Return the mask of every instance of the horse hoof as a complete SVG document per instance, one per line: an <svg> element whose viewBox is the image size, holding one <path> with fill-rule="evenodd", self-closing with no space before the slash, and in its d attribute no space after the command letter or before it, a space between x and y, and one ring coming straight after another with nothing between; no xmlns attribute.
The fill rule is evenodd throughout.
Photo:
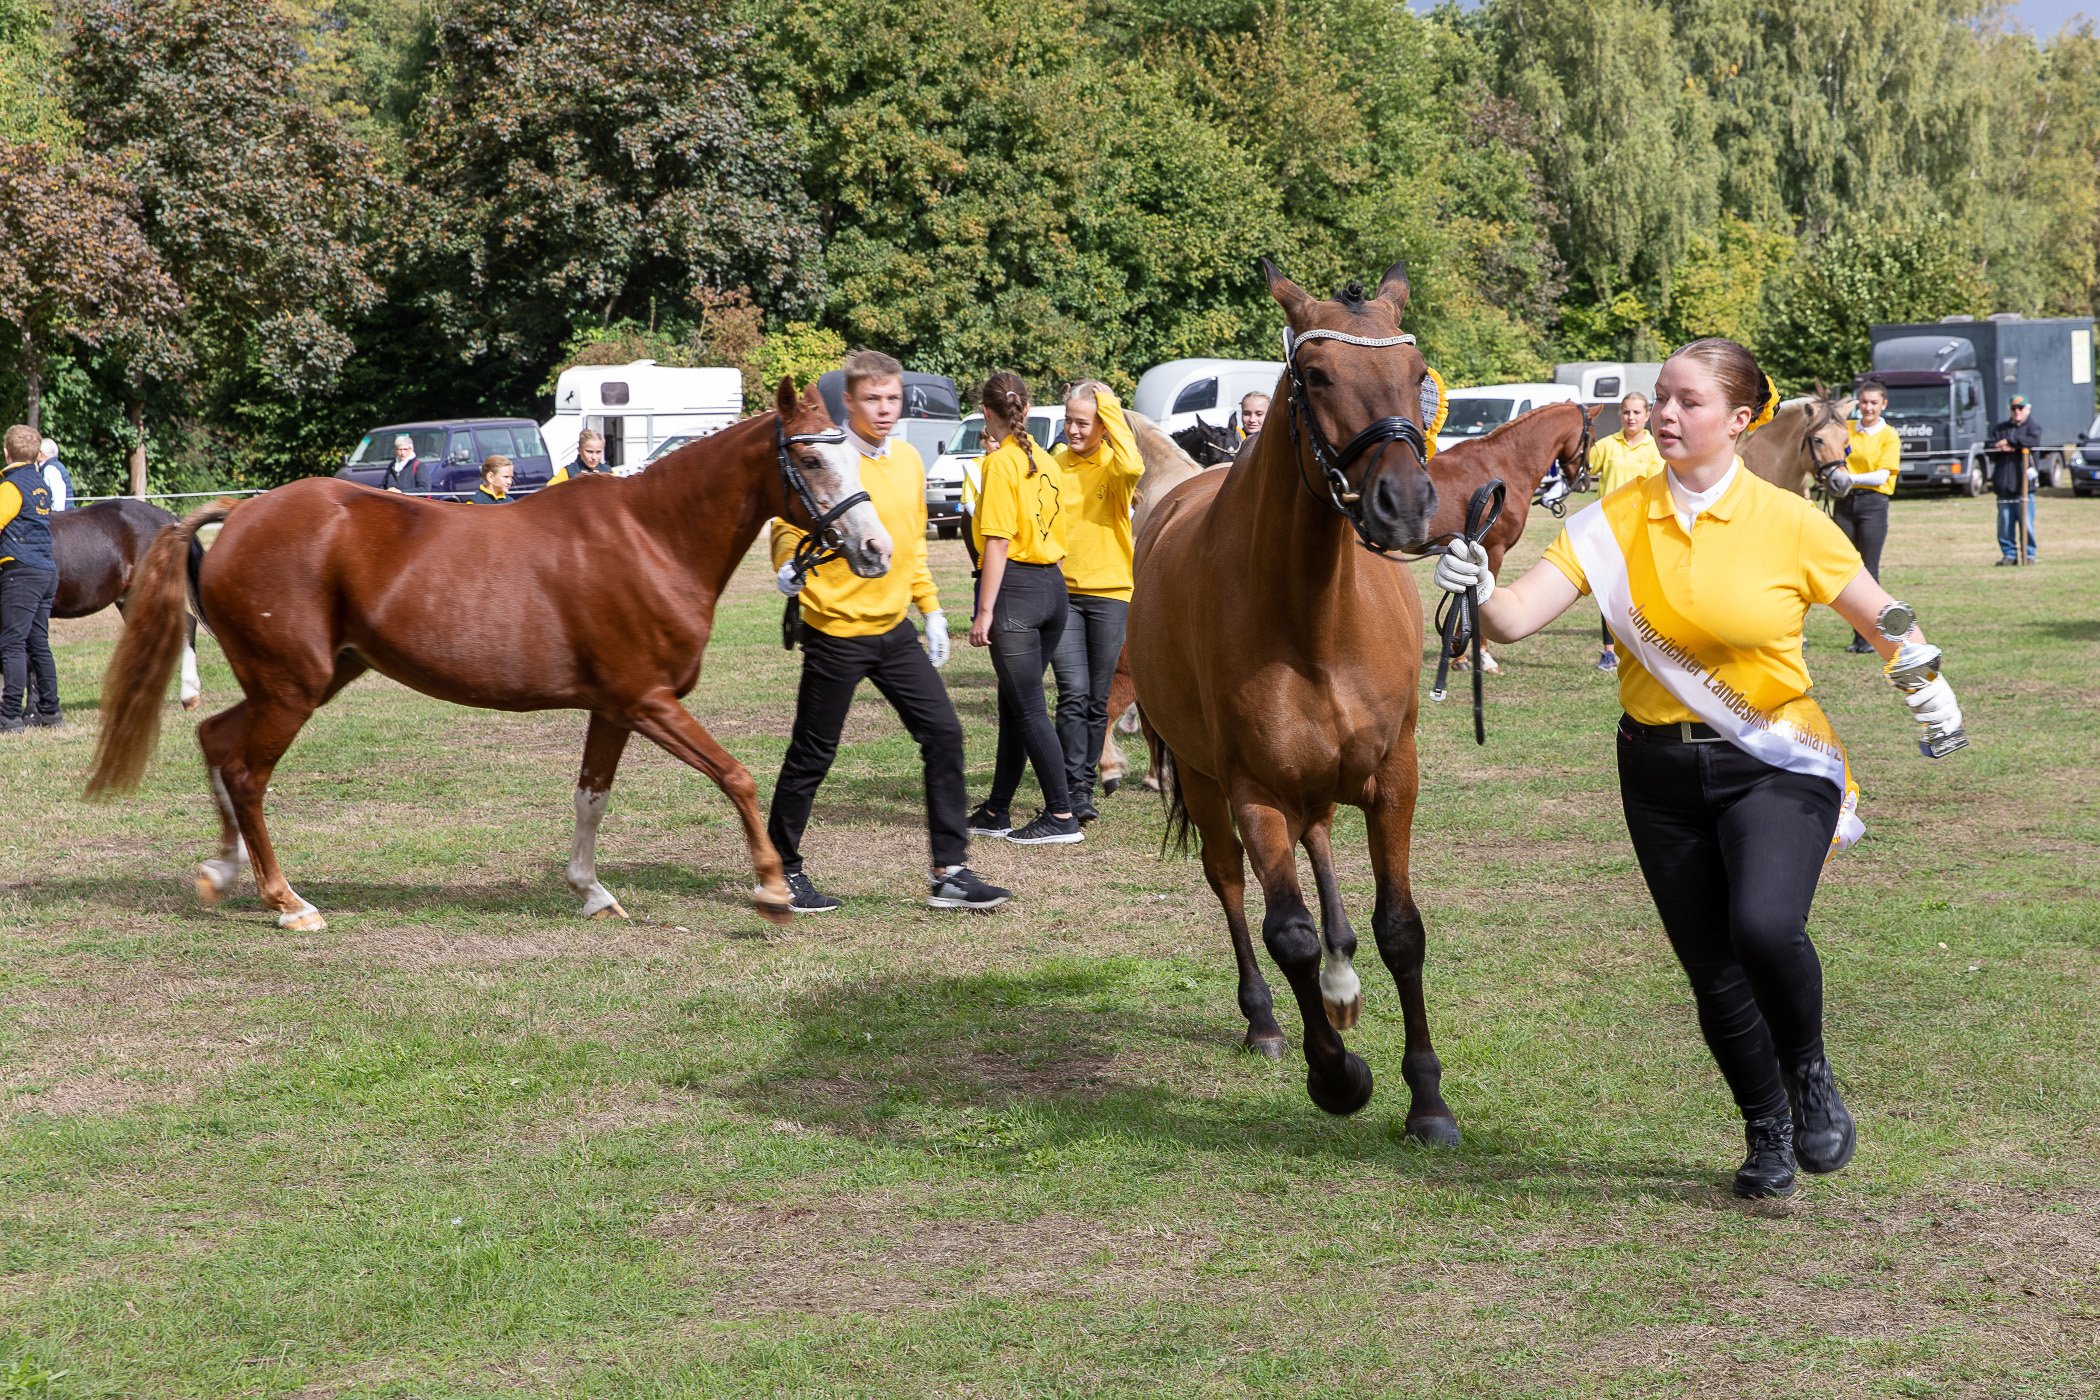
<svg viewBox="0 0 2100 1400"><path fill-rule="evenodd" d="M1323 999L1323 1007L1328 1021L1332 1028L1339 1032L1351 1030L1359 1023L1362 1007L1362 998L1360 994L1345 1004Z"/></svg>
<svg viewBox="0 0 2100 1400"><path fill-rule="evenodd" d="M1112 796L1118 791L1122 783L1121 776L1115 777L1105 777L1102 781L1102 791L1104 796Z"/></svg>
<svg viewBox="0 0 2100 1400"><path fill-rule="evenodd" d="M304 909L287 913L281 913L278 917L278 924L281 929L298 932L324 932L327 928L327 923L321 914L309 905Z"/></svg>
<svg viewBox="0 0 2100 1400"><path fill-rule="evenodd" d="M1161 789L1157 778L1148 774L1141 782L1143 789L1149 792L1158 793Z"/></svg>
<svg viewBox="0 0 2100 1400"><path fill-rule="evenodd" d="M597 921L617 918L625 921L629 916L622 906L615 900L586 916L593 921Z"/></svg>
<svg viewBox="0 0 2100 1400"><path fill-rule="evenodd" d="M781 893L776 894L760 885L752 890L753 907L768 923L778 926L786 926L792 922L793 916L788 896L784 889Z"/></svg>
<svg viewBox="0 0 2100 1400"><path fill-rule="evenodd" d="M1307 1078L1308 1094L1316 1106L1333 1115L1345 1117L1358 1111L1371 1099L1373 1090L1372 1076L1365 1062L1353 1052L1345 1052L1341 1067L1329 1077L1324 1077L1316 1070L1309 1070Z"/></svg>
<svg viewBox="0 0 2100 1400"><path fill-rule="evenodd" d="M1406 1123L1406 1133L1410 1140L1426 1146L1445 1148L1457 1148L1461 1142L1461 1135L1454 1118L1448 1116L1411 1118Z"/></svg>
<svg viewBox="0 0 2100 1400"><path fill-rule="evenodd" d="M181 708L185 711L193 711L201 706L201 695L187 697L181 700Z"/></svg>
<svg viewBox="0 0 2100 1400"><path fill-rule="evenodd" d="M1242 1049L1272 1062L1280 1062L1284 1054L1285 1044L1284 1038L1279 1034L1271 1036L1257 1036L1250 1032L1242 1041Z"/></svg>
<svg viewBox="0 0 2100 1400"><path fill-rule="evenodd" d="M213 875L200 870L195 879L196 894L200 903L208 907L215 906L223 900L224 892Z"/></svg>

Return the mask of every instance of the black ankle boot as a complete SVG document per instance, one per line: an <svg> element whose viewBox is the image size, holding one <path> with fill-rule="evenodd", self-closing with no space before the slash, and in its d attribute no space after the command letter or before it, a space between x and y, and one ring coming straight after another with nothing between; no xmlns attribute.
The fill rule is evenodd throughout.
<svg viewBox="0 0 2100 1400"><path fill-rule="evenodd" d="M1850 1161L1856 1148L1856 1127L1837 1090L1828 1061L1820 1057L1795 1069L1784 1071L1782 1077L1791 1108L1796 1150L1800 1167L1810 1173L1823 1174L1838 1171Z"/></svg>
<svg viewBox="0 0 2100 1400"><path fill-rule="evenodd" d="M1786 1115L1773 1116L1747 1121L1745 1125L1747 1156L1734 1178L1733 1189L1737 1196L1750 1199L1789 1197L1795 1189L1796 1169L1792 1119Z"/></svg>

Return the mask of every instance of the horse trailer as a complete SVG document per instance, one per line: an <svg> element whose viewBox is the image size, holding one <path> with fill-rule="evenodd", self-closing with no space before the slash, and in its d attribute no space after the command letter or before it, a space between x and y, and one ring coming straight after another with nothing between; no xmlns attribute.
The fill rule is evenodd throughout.
<svg viewBox="0 0 2100 1400"><path fill-rule="evenodd" d="M1874 325L1870 328L1871 370L1855 383L1878 379L1890 395L1886 417L1903 443L1899 479L1905 486L1943 486L1975 496L1983 491L1989 471L1985 447L1992 426L2008 417L2014 394L2026 396L2044 445L2034 466L2044 485L2062 485L2093 420L2093 321L2090 317L2028 318L2012 312L1985 318L1951 317L1937 322Z"/></svg>
<svg viewBox="0 0 2100 1400"><path fill-rule="evenodd" d="M579 437L587 429L604 436L606 468L636 470L667 438L705 436L731 425L744 414L742 374L734 368L661 366L651 359L613 366L576 366L562 370L557 379L553 416L540 428L554 462L565 467L577 461Z"/></svg>
<svg viewBox="0 0 2100 1400"><path fill-rule="evenodd" d="M1240 402L1250 393L1274 394L1284 370L1283 362L1200 358L1169 361L1149 369L1139 380L1128 404L1131 410L1148 418L1169 435L1202 421L1215 426L1237 427ZM1272 411L1281 412L1284 405L1271 403Z"/></svg>

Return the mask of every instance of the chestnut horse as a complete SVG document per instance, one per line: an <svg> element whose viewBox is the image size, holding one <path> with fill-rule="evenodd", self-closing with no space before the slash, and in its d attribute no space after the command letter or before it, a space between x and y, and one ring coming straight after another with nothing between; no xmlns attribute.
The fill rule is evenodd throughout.
<svg viewBox="0 0 2100 1400"><path fill-rule="evenodd" d="M1304 1025L1309 1097L1328 1113L1354 1113L1372 1096L1371 1072L1341 1041L1362 1010L1355 947L1335 873L1329 830L1339 802L1365 810L1378 895L1372 921L1380 953L1398 984L1407 1034L1402 1072L1413 1094L1406 1128L1418 1141L1456 1143L1458 1127L1440 1092L1441 1069L1431 1043L1420 981L1426 933L1409 888L1409 839L1418 786L1415 738L1423 620L1415 578L1372 550L1418 551L1427 546L1440 495L1427 468L1427 366L1400 324L1410 291L1403 264L1389 269L1373 299L1353 285L1332 301L1315 300L1264 259L1270 290L1287 316L1286 367L1265 429L1231 467L1188 480L1156 507L1139 542L1129 628L1131 661L1143 722L1168 799L1172 830L1200 832L1203 867L1231 929L1249 1048L1280 1057L1283 1039L1251 947L1244 905L1244 857L1250 853L1265 897L1264 941L1295 995ZM1321 904L1318 932L1302 895L1295 848L1304 846Z"/></svg>
<svg viewBox="0 0 2100 1400"><path fill-rule="evenodd" d="M93 503L53 514L49 519L59 588L51 614L57 618L86 617L113 605L123 614L127 609L132 583L151 543L161 530L178 522L172 514L143 500L129 497ZM185 645L181 657L181 702L184 709L195 709L202 701L195 654L196 619L193 613L187 617Z"/></svg>
<svg viewBox="0 0 2100 1400"><path fill-rule="evenodd" d="M679 702L696 683L719 597L765 522L783 515L826 539L861 577L885 573L893 545L859 487L858 461L815 393L781 382L776 409L683 447L637 477L592 476L503 508L482 509L389 493L329 478L304 479L240 503L220 501L159 534L134 587L134 615L103 681L102 726L88 794L135 787L157 740L160 697L178 650L188 547L202 524L226 521L192 579L197 601L247 698L197 727L222 830L218 855L199 866L197 893L212 904L234 885L244 851L252 859L260 895L286 929L319 930L324 919L285 882L263 821L263 799L274 767L312 713L368 668L451 703L502 710L579 709L589 711L567 877L589 917L626 915L595 875L596 834L628 736L638 732L712 779L737 808L758 882L759 911L785 921L788 897L779 859L766 836L751 776ZM507 603L505 613L463 625L452 602L462 581Z"/></svg>

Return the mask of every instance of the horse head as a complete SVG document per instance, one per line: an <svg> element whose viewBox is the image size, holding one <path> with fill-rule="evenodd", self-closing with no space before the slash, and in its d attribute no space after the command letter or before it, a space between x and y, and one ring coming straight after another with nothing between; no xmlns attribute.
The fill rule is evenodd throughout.
<svg viewBox="0 0 2100 1400"><path fill-rule="evenodd" d="M1787 401L1776 411L1771 421L1746 437L1738 450L1751 471L1781 488L1805 496L1828 468L1843 464L1848 454L1851 401L1835 397L1820 383L1814 395Z"/></svg>
<svg viewBox="0 0 2100 1400"><path fill-rule="evenodd" d="M814 384L798 394L792 376L784 376L777 389L783 493L782 517L806 531L831 536L851 571L859 577L878 577L888 572L894 544L861 486L858 453L833 422ZM796 475L807 489L806 495L794 487ZM837 507L857 496L861 498L841 511Z"/></svg>
<svg viewBox="0 0 2100 1400"><path fill-rule="evenodd" d="M1235 459L1238 450L1231 431L1226 425L1210 425L1198 415L1194 424L1171 435L1174 442L1195 461L1205 467L1229 463Z"/></svg>
<svg viewBox="0 0 2100 1400"><path fill-rule="evenodd" d="M1424 547L1436 508L1436 491L1428 471L1428 394L1435 394L1424 359L1400 326L1411 290L1403 262L1389 268L1371 297L1353 283L1332 300L1316 300L1263 258L1269 289L1287 316L1286 403L1277 410L1288 422L1287 442L1314 491L1343 513L1365 543L1377 549L1418 550Z"/></svg>

